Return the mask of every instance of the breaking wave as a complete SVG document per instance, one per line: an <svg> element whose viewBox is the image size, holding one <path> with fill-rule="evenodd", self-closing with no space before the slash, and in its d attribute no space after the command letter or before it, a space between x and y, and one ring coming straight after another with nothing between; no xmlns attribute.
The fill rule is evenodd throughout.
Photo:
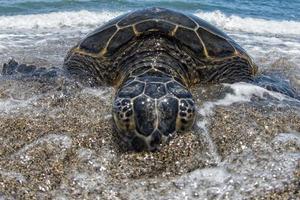
<svg viewBox="0 0 300 200"><path fill-rule="evenodd" d="M92 11L83 10L79 11L74 11L56 12L41 14L18 15L12 16L0 16L0 27L3 29L48 29L69 27L73 28L74 27L93 26L100 25L117 16L123 13L119 11ZM220 11L206 12L200 12L193 13L202 19L206 20L220 28L230 31L234 31L260 34L283 35L300 35L300 21L276 20L269 20L257 18L246 17L242 17L235 15L227 15Z"/></svg>

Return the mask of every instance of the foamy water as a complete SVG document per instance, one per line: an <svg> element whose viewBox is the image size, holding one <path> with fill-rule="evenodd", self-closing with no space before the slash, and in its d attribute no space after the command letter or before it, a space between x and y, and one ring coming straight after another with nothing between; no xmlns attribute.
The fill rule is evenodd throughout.
<svg viewBox="0 0 300 200"><path fill-rule="evenodd" d="M52 41L60 41L66 39L66 43L74 38L74 42L64 47L62 52L56 52L60 57L64 57L66 50L80 38L84 37L88 32L92 30L124 12L120 11L95 11L81 10L79 11L72 11L56 12L40 14L19 15L9 16L0 16L0 26L2 30L0 34L0 53L1 51L0 62L2 63L6 61L8 55L14 56L21 53L26 55L27 52L18 48L26 46L31 49L44 48L45 44L49 48L56 48L57 46L50 47ZM290 60L299 68L300 54L300 22L291 20L271 20L249 17L243 17L225 14L220 11L206 12L202 11L200 12L194 12L195 15L206 20L226 32L234 39L244 47L256 61L263 57L271 62L277 59L284 57ZM42 49L38 52L42 54ZM48 53L48 57L53 55ZM268 54L272 54L269 59ZM46 57L41 55L42 58Z"/></svg>
<svg viewBox="0 0 300 200"><path fill-rule="evenodd" d="M78 28L86 26L93 26L100 25L125 12L109 11L95 12L84 10L73 12L57 12L45 14L15 15L17 16L0 16L0 25L3 30L8 29L34 29L38 30L43 29L55 29L72 27L73 28ZM247 17L241 17L234 15L227 15L218 10L213 12L197 12L193 14L211 23L224 30L263 34L284 35L292 35L296 36L300 35L300 22L296 21L278 20L270 20Z"/></svg>
<svg viewBox="0 0 300 200"><path fill-rule="evenodd" d="M227 15L219 11L213 12L203 12L195 13L195 15L210 22L223 30L234 31L252 33L268 35L292 35L296 36L300 35L300 22L296 21L278 20L270 20L248 17L241 17L233 15Z"/></svg>
<svg viewBox="0 0 300 200"><path fill-rule="evenodd" d="M251 102L251 100L254 96L262 99L266 99L266 95L276 99L281 102L283 106L285 105L284 100L296 102L300 107L300 101L289 97L280 93L269 91L261 87L252 85L247 83L236 83L230 85L224 84L232 89L232 93L228 93L224 98L216 101L209 101L205 102L199 107L197 111L200 117L200 118L196 123L197 128L200 128L201 131L199 132L206 141L210 152L213 157L218 165L222 164L221 163L221 158L219 154L218 156L217 149L210 135L209 130L209 126L214 114L214 109L218 106L227 106L231 105L235 103L247 102Z"/></svg>
<svg viewBox="0 0 300 200"><path fill-rule="evenodd" d="M56 28L54 29L66 28L70 27L77 28L88 26L100 25L109 20L123 13L121 12L111 12L107 11L99 12L94 12L83 10L82 11L70 12L57 12L45 14L15 15L17 16L0 16L0 26L4 29L34 29L38 30L43 29L51 29Z"/></svg>

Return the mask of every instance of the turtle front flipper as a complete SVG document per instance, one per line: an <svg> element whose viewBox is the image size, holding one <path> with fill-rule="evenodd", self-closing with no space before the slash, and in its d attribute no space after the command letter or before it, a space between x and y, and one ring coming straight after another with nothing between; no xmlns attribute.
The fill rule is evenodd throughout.
<svg viewBox="0 0 300 200"><path fill-rule="evenodd" d="M255 77L254 77L252 81L250 83L264 88L270 91L277 92L288 96L296 99L300 100L300 96L293 87L290 83L282 78L275 75L259 75Z"/></svg>
<svg viewBox="0 0 300 200"><path fill-rule="evenodd" d="M42 67L38 67L34 65L23 64L19 64L18 62L13 59L12 59L7 62L9 63L4 63L3 66L1 74L5 76L14 76L20 78L31 78L29 77L36 78L52 78L56 77L61 73L61 69L55 67L49 68Z"/></svg>

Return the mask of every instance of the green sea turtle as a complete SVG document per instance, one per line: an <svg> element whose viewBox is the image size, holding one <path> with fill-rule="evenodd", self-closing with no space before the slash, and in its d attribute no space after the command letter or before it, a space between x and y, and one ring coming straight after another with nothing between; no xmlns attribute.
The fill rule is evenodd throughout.
<svg viewBox="0 0 300 200"><path fill-rule="evenodd" d="M117 132L130 148L137 150L148 150L152 151L157 149L177 132L182 132L191 128L195 120L195 103L189 88L209 83L231 83L241 81L251 82L261 85L271 90L275 90L291 96L295 95L293 91L281 85L277 85L263 77L257 79L253 78L257 71L257 67L242 48L223 32L198 17L163 8L149 8L128 13L114 19L89 34L70 50L65 58L63 66L63 72L80 81L95 87L102 85L114 86L117 90L113 106L113 119ZM8 64L4 64L3 71L4 75L20 73L38 77L47 77L56 76L59 69L45 69L30 65L20 64L12 60Z"/></svg>

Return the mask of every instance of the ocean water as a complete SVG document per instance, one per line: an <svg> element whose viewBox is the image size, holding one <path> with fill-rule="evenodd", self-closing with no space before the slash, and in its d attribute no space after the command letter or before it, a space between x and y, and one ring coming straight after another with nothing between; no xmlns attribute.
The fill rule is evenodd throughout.
<svg viewBox="0 0 300 200"><path fill-rule="evenodd" d="M67 88L72 95L60 94L59 83L49 84L25 82L0 77L0 156L0 186L7 184L9 189L0 192L0 199L20 197L33 191L37 198L54 197L61 199L72 197L91 198L99 195L105 199L143 199L143 195L149 199L169 199L241 199L265 195L271 192L284 190L283 186L293 180L300 181L294 175L300 159L300 124L300 102L253 85L241 83L197 90L198 112L199 118L195 124L195 135L200 135L207 149L201 153L192 151L191 157L179 156L170 161L169 166L183 166L175 169L164 165L165 161L156 154L117 154L106 137L106 123L111 124L110 106L114 92L113 88L82 88L78 90L74 85ZM299 91L300 87L300 0L203 0L199 1L195 0L114 0L0 0L0 66L11 58L21 62L30 63L46 67L61 66L68 50L81 38L91 31L123 13L137 9L155 6L169 8L193 14L209 22L225 32L245 49L259 67L259 72L270 73L277 72L289 82ZM226 152L217 142L220 137L214 127L227 127L243 125L237 135L247 133L245 138L232 136L232 148L238 144L240 149ZM60 173L55 170L62 166L48 167L54 162L66 167L65 171ZM220 125L219 114L223 120L231 120L232 124ZM228 111L236 114L237 119L231 119L232 115L224 114ZM113 178L115 174L124 178L119 181ZM196 160L202 160L205 164L192 164ZM215 97L200 97L203 92ZM54 173L58 180L45 173ZM12 129L19 126L23 127L16 131ZM42 160L46 158L50 160L50 164ZM43 157L42 151L49 157ZM101 143L109 144L109 148ZM44 172L42 166L49 171ZM253 139L253 134L259 135Z"/></svg>
<svg viewBox="0 0 300 200"><path fill-rule="evenodd" d="M159 1L133 1L129 0L107 1L85 0L55 0L51 1L43 0L27 0L9 1L3 0L0 6L0 63L5 62L8 57L14 57L19 59L34 60L29 54L34 54L37 59L43 60L50 65L55 65L60 64L68 48L90 31L122 13L144 7L157 6L175 9L185 12L192 13L206 20L224 31L228 34L246 49L256 62L261 62L261 66L270 65L274 61L281 59L286 59L299 67L300 43L300 4L297 0L286 2L278 0L266 1L249 1L245 0L235 1L212 1L208 0L200 1L185 0L171 1L167 0ZM55 48L55 52L49 50Z"/></svg>

